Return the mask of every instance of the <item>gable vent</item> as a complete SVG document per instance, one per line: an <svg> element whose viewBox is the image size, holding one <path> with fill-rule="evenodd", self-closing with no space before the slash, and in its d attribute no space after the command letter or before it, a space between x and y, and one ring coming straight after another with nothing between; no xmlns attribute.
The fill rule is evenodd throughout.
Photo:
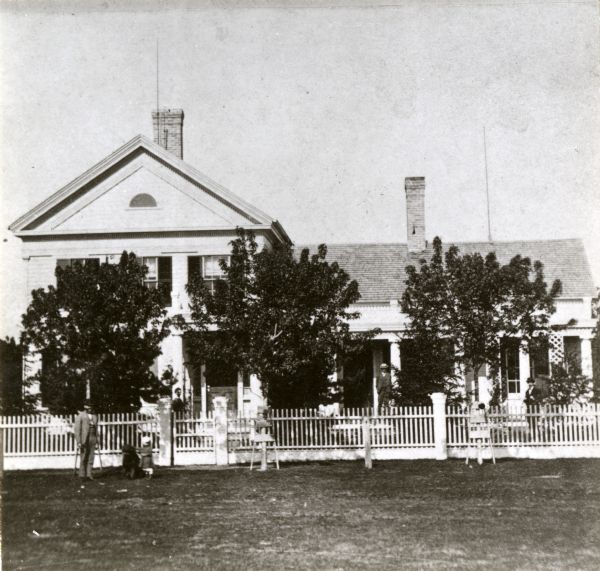
<svg viewBox="0 0 600 571"><path fill-rule="evenodd" d="M130 202L129 207L134 208L146 208L157 207L157 203L155 199L150 195L145 193L141 193L133 197Z"/></svg>

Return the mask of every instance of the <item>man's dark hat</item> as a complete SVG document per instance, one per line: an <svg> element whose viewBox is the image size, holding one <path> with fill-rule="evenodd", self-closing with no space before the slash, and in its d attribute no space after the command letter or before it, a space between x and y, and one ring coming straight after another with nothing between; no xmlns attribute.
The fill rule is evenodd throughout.
<svg viewBox="0 0 600 571"><path fill-rule="evenodd" d="M535 380L534 379L530 377L531 378L528 378L526 382L529 384L535 384Z"/></svg>

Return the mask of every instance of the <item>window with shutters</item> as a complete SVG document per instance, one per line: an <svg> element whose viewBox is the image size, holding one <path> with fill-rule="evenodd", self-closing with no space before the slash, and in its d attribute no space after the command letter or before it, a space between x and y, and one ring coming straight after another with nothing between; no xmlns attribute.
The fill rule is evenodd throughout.
<svg viewBox="0 0 600 571"><path fill-rule="evenodd" d="M224 279L225 275L220 265L221 260L229 261L229 256L210 255L206 256L188 256L188 283L201 276L210 290L214 294L215 283L220 279Z"/></svg>
<svg viewBox="0 0 600 571"><path fill-rule="evenodd" d="M147 273L144 280L144 285L149 288L154 289L159 289L163 297L165 305L171 306L172 280L172 258L167 256L158 256L156 257L142 257L142 264L147 267Z"/></svg>
<svg viewBox="0 0 600 571"><path fill-rule="evenodd" d="M62 269L62 270L78 265L82 267L93 267L98 268L100 265L100 258L69 258L67 259L57 259L56 267ZM57 276L57 280L59 279Z"/></svg>
<svg viewBox="0 0 600 571"><path fill-rule="evenodd" d="M83 266L92 266L99 267L100 263L100 258L70 258L68 259L57 259L57 266L63 269L65 268L74 266L76 264Z"/></svg>

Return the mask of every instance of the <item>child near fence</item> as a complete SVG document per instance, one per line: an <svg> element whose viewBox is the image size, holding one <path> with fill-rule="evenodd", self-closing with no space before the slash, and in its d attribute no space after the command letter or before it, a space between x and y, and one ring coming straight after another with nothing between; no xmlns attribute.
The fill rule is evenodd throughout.
<svg viewBox="0 0 600 571"><path fill-rule="evenodd" d="M150 437L147 436L142 438L142 445L139 450L140 458L140 466L146 478L152 478L154 470L153 458L152 441Z"/></svg>

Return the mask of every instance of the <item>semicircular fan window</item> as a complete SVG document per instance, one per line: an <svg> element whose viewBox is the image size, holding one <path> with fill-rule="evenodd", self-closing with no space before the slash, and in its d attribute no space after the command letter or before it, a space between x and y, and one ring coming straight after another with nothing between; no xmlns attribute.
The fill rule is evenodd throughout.
<svg viewBox="0 0 600 571"><path fill-rule="evenodd" d="M134 208L143 208L156 207L157 205L156 200L150 195L145 193L141 193L133 197L130 202L129 207Z"/></svg>

